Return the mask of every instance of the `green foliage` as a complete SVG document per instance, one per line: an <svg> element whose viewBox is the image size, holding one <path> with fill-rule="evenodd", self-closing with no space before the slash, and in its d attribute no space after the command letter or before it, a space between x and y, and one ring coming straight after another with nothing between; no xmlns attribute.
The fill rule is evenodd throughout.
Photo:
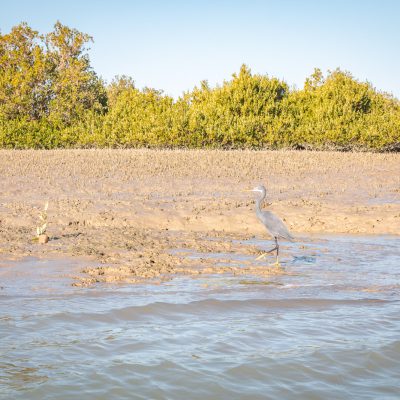
<svg viewBox="0 0 400 400"><path fill-rule="evenodd" d="M0 117L0 148L5 148L26 149L30 148L45 149L63 147L63 143L60 139L60 130L46 119L36 120L30 120L26 118L21 118L9 120Z"/></svg>
<svg viewBox="0 0 400 400"><path fill-rule="evenodd" d="M0 120L5 121L19 121L23 125L31 120L32 130L37 131L37 121L46 121L54 126L63 127L71 126L75 121L79 120L86 110L90 109L101 113L106 106L107 99L104 85L91 68L85 46L91 39L90 36L69 28L57 22L54 27L54 31L46 35L41 35L24 23L14 27L8 35L0 35Z"/></svg>
<svg viewBox="0 0 400 400"><path fill-rule="evenodd" d="M289 94L287 85L275 78L270 79L266 76L252 75L249 69L244 64L238 75L234 74L233 79L214 89L210 89L207 82L202 82L201 88L196 88L187 97L188 104L189 133L195 146L228 147L257 147L274 142L274 130L276 121L280 116L282 109L281 105L282 101Z"/></svg>
<svg viewBox="0 0 400 400"><path fill-rule="evenodd" d="M147 146L151 147L160 146L168 146L171 141L174 129L174 103L172 98L168 96L164 96L161 92L153 89L145 89L143 91L130 87L118 94L104 121L104 141L107 146L117 146L130 147Z"/></svg>
<svg viewBox="0 0 400 400"><path fill-rule="evenodd" d="M0 35L0 115L4 118L11 120L25 117L31 120L37 120L46 115L46 103L50 101L49 86L49 76L50 68L44 50L40 43L43 37L24 23L14 27L8 35Z"/></svg>
<svg viewBox="0 0 400 400"><path fill-rule="evenodd" d="M43 35L23 23L13 28L9 34L0 35L0 148L117 147L136 147L287 148L400 150L400 101L390 95L376 91L369 83L360 82L347 72L336 70L324 76L318 68L307 80L302 90L291 89L285 82L264 75L254 74L243 64L238 74L233 74L232 79L212 89L206 81L176 100L155 89L137 89L132 78L125 76L116 77L108 86L92 71L86 45L92 40L90 36L56 22L53 32Z"/></svg>
<svg viewBox="0 0 400 400"><path fill-rule="evenodd" d="M336 70L332 72L324 79L320 70L315 70L314 74L307 80L303 90L293 92L289 98L286 114L291 122L290 136L287 144L296 146L322 148L355 149L359 148L376 149L384 149L400 143L399 129L400 125L400 102L384 93L379 93L368 83L361 83L354 79L349 73Z"/></svg>
<svg viewBox="0 0 400 400"><path fill-rule="evenodd" d="M97 76L91 68L89 58L86 52L85 44L93 39L88 35L63 25L58 21L54 27L54 31L45 36L45 40L47 51L46 56L48 57L52 72L51 77L51 99L48 105L50 120L59 121L68 126L78 119L84 114L85 110L91 109L101 113L106 106L107 102L106 92L103 83Z"/></svg>

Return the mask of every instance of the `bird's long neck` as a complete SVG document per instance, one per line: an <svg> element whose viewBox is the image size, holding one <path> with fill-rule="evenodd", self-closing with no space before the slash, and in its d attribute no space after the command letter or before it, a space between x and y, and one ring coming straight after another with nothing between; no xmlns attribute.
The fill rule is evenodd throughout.
<svg viewBox="0 0 400 400"><path fill-rule="evenodd" d="M259 215L262 213L262 204L266 196L266 195L265 191L264 193L261 193L260 197L256 199L256 214Z"/></svg>

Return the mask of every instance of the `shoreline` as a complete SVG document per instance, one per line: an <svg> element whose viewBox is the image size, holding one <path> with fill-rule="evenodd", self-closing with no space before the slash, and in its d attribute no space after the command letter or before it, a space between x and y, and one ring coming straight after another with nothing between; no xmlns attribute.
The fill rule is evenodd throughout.
<svg viewBox="0 0 400 400"><path fill-rule="evenodd" d="M254 211L254 196L241 190L262 183L266 184L268 208L280 216L296 236L314 234L400 235L400 154L350 153L294 151L148 150L52 150L0 151L0 178L3 183L3 190L0 194L0 255L44 257L56 254L68 257L91 256L99 265L114 268L114 278L139 280L148 277L158 277L165 273L195 273L194 263L186 258L168 255L168 249L176 249L183 245L190 249L217 253L234 251L245 254L258 254L259 248L240 245L237 241L246 240L255 236L269 240L263 226L257 221ZM52 240L46 245L31 243L39 222L39 214L48 200L48 233ZM215 263L206 262L203 268L215 268Z"/></svg>

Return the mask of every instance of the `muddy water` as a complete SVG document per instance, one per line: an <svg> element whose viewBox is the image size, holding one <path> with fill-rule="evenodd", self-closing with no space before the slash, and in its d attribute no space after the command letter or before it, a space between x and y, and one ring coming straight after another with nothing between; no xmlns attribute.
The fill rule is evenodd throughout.
<svg viewBox="0 0 400 400"><path fill-rule="evenodd" d="M269 280L251 277L210 276L198 278L181 277L160 285L72 287L69 275L81 266L71 261L43 261L27 259L17 264L10 263L0 266L0 399L111 399L278 399L399 399L400 388L400 237L353 237L335 236L309 240L288 245L283 252L283 262L290 275L274 276ZM268 243L259 241L258 245L267 247Z"/></svg>

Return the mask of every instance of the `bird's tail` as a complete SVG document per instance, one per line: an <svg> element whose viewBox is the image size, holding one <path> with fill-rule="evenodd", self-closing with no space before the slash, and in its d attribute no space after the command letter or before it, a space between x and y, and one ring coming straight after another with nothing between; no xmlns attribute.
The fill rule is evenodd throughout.
<svg viewBox="0 0 400 400"><path fill-rule="evenodd" d="M295 241L295 237L291 234L289 233L286 238L288 240L291 242L294 242Z"/></svg>

